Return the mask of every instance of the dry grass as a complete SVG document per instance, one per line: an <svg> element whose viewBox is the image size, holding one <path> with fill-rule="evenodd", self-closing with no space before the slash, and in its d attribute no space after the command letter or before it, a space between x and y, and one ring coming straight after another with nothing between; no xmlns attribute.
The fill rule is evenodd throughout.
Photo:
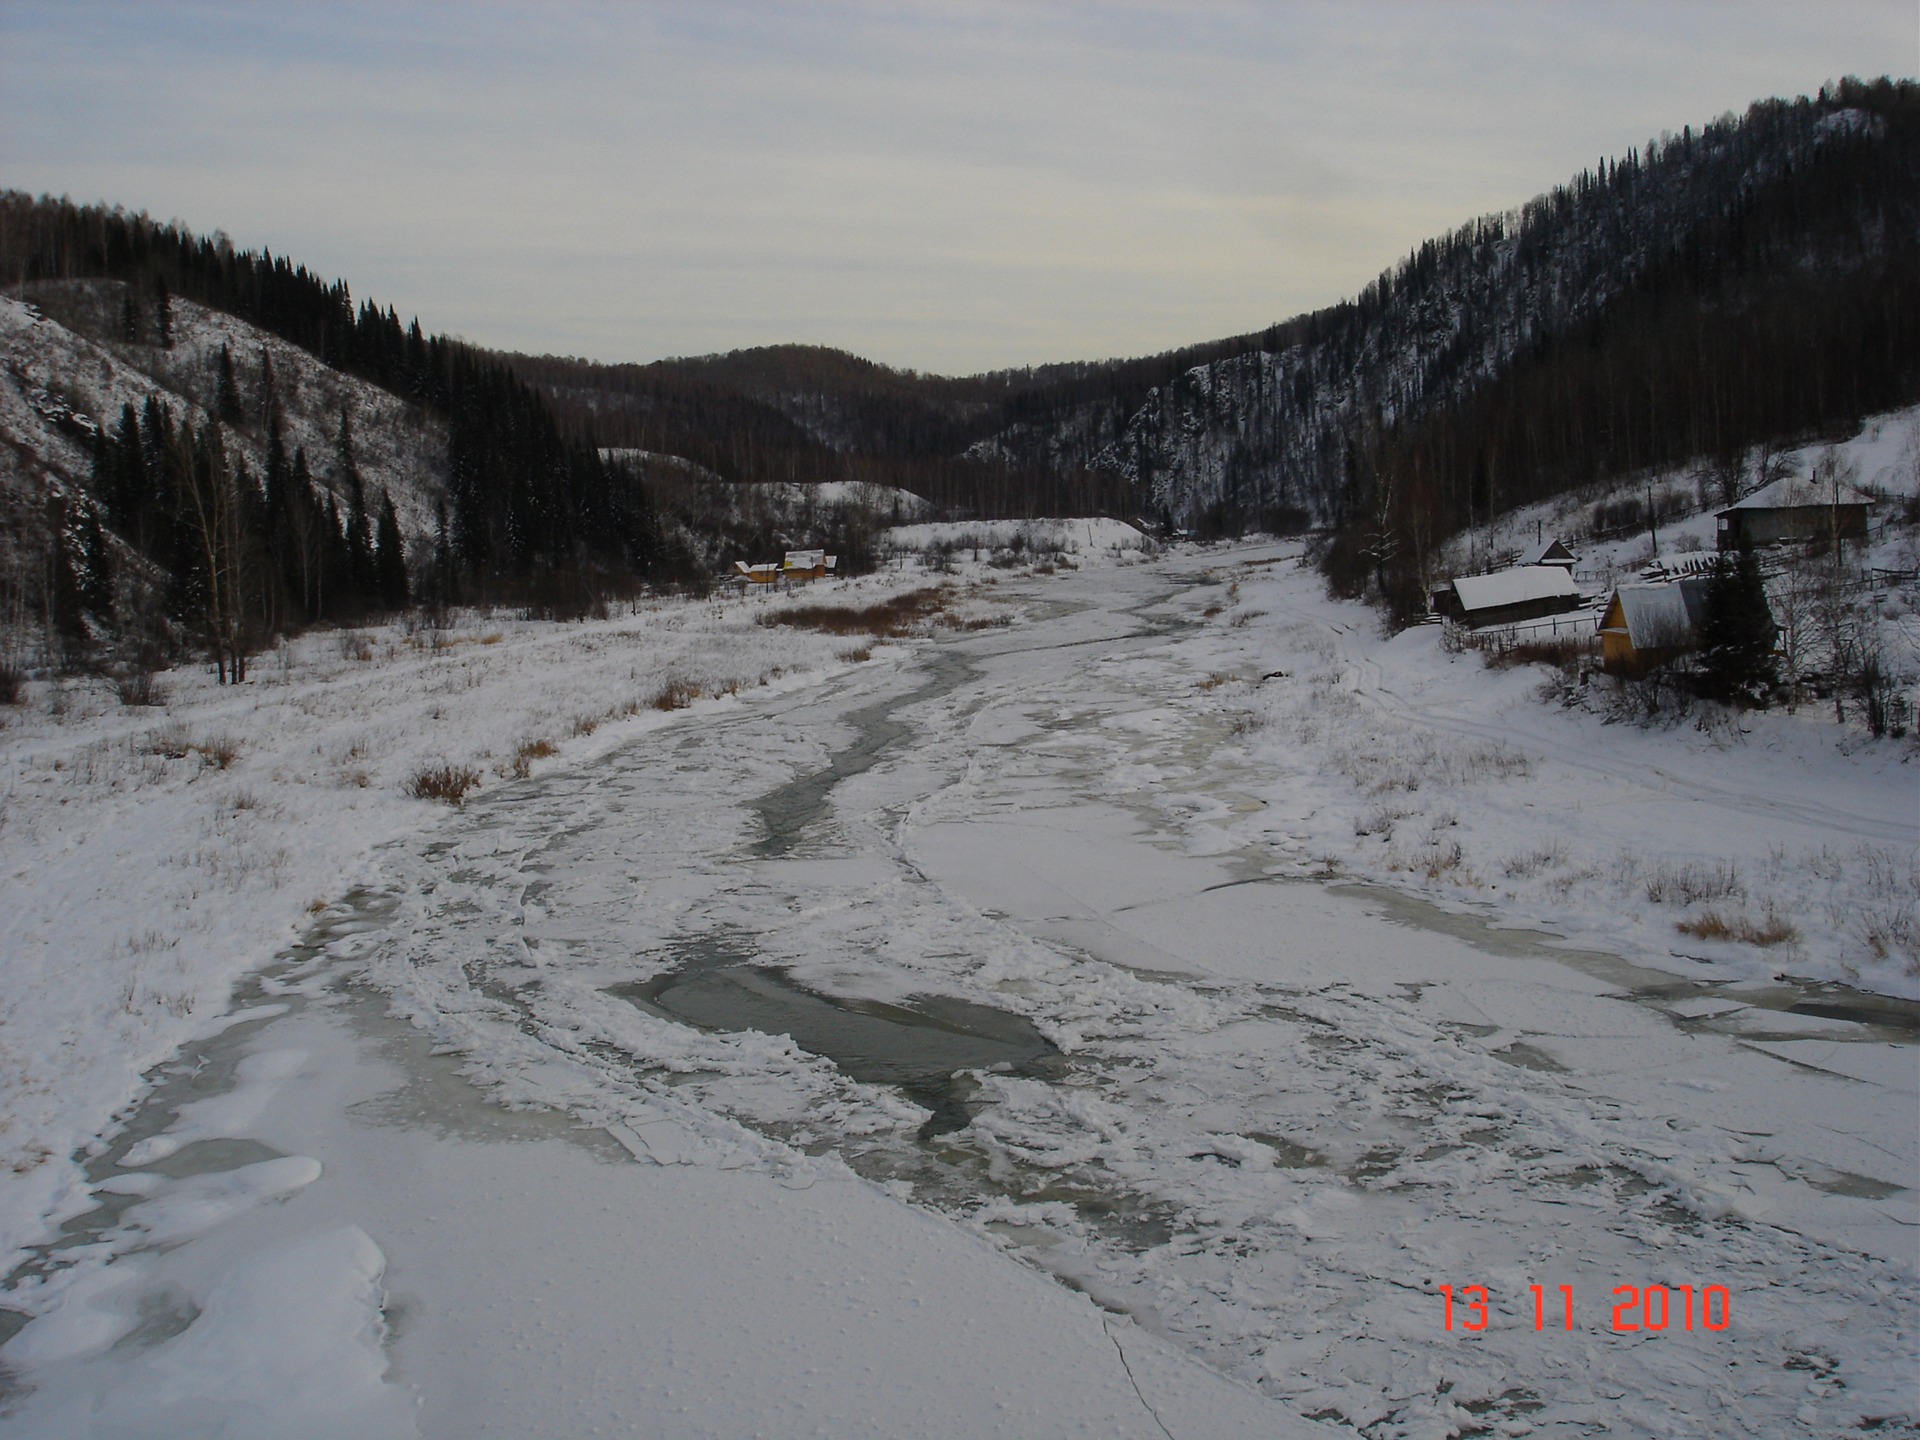
<svg viewBox="0 0 1920 1440"><path fill-rule="evenodd" d="M1210 619L1218 616L1224 612L1225 606L1215 603L1207 606L1201 612L1202 618Z"/></svg>
<svg viewBox="0 0 1920 1440"><path fill-rule="evenodd" d="M549 741L543 738L524 740L518 745L507 772L514 778L524 779L529 778L534 760L548 758L556 753L556 747Z"/></svg>
<svg viewBox="0 0 1920 1440"><path fill-rule="evenodd" d="M651 708L660 711L673 711L685 708L702 697L701 688L692 681L679 678L669 680L656 691L647 702Z"/></svg>
<svg viewBox="0 0 1920 1440"><path fill-rule="evenodd" d="M218 735L195 739L185 724L177 722L146 733L138 743L138 748L147 754L171 760L184 759L197 754L206 767L222 770L230 769L242 752L239 742L230 736Z"/></svg>
<svg viewBox="0 0 1920 1440"><path fill-rule="evenodd" d="M211 736L193 743L193 748L199 752L204 763L212 768L223 770L229 769L241 753L238 742L227 736Z"/></svg>
<svg viewBox="0 0 1920 1440"><path fill-rule="evenodd" d="M414 798L439 800L455 806L461 805L466 794L480 782L480 772L472 767L443 763L422 767L410 778L405 787L406 793Z"/></svg>
<svg viewBox="0 0 1920 1440"><path fill-rule="evenodd" d="M1710 906L1700 914L1677 922L1676 929L1683 934L1706 940L1738 941L1759 946L1769 946L1799 941L1800 933L1796 927L1770 907L1763 920L1756 922L1741 911L1724 913Z"/></svg>
<svg viewBox="0 0 1920 1440"><path fill-rule="evenodd" d="M146 753L169 759L183 759L192 753L194 747L189 731L184 724L176 723L148 733L142 740L142 747Z"/></svg>
<svg viewBox="0 0 1920 1440"><path fill-rule="evenodd" d="M1529 665L1545 665L1568 671L1577 670L1581 661L1597 653L1596 640L1591 636L1569 636L1557 639L1524 641L1500 644L1489 641L1471 646L1481 651L1483 662L1488 668L1506 669Z"/></svg>
<svg viewBox="0 0 1920 1440"><path fill-rule="evenodd" d="M1746 897L1747 892L1732 862L1717 861L1712 863L1689 862L1678 866L1661 865L1643 882L1647 899L1654 904L1673 903L1685 906L1705 901L1715 901Z"/></svg>
<svg viewBox="0 0 1920 1440"><path fill-rule="evenodd" d="M865 662L871 659L873 652L871 645L862 645L840 649L836 653L836 657L843 663L856 664Z"/></svg>
<svg viewBox="0 0 1920 1440"><path fill-rule="evenodd" d="M1195 686L1196 690L1204 693L1217 689L1238 679L1238 676L1224 672L1213 672L1197 682Z"/></svg>
<svg viewBox="0 0 1920 1440"><path fill-rule="evenodd" d="M1567 862L1567 854L1563 844L1557 838L1546 846L1511 856L1504 864L1503 871L1510 878L1519 879L1528 878L1543 870L1564 867Z"/></svg>
<svg viewBox="0 0 1920 1440"><path fill-rule="evenodd" d="M167 691L159 682L154 672L147 670L137 670L115 681L115 693L121 705L131 707L163 707L167 702Z"/></svg>
<svg viewBox="0 0 1920 1440"><path fill-rule="evenodd" d="M911 633L915 627L935 617L946 608L950 591L945 587L923 587L865 607L810 605L791 607L760 617L759 624L770 627L786 626L845 636L868 635L884 638L899 638Z"/></svg>
<svg viewBox="0 0 1920 1440"><path fill-rule="evenodd" d="M1363 815L1357 816L1354 822L1354 834L1358 837L1377 835L1390 842L1396 823L1411 816L1414 812L1402 806L1379 804Z"/></svg>

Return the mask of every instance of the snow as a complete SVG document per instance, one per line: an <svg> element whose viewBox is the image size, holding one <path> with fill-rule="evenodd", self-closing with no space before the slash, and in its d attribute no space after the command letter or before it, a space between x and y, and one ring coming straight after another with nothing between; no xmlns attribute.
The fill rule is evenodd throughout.
<svg viewBox="0 0 1920 1440"><path fill-rule="evenodd" d="M268 1440L327 1440L347 1433L373 1440L407 1440L418 1435L408 1396L383 1381L388 1367L380 1302L385 1256L366 1234L352 1224L318 1228L272 1245L235 1266L213 1285L187 1330L171 1342L144 1350L132 1364L102 1360L111 1344L134 1331L141 1318L130 1291L153 1282L151 1274L123 1274L119 1266L96 1274L118 1288L89 1300L118 1302L116 1321L72 1342L56 1371L33 1345L35 1334L62 1312L36 1320L10 1345L8 1353L33 1366L42 1384L23 1419L47 1440L127 1434L243 1435Z"/></svg>
<svg viewBox="0 0 1920 1440"><path fill-rule="evenodd" d="M248 685L224 689L195 667L163 674L167 703L157 710L121 707L104 679L35 684L29 705L0 715L0 1112L8 1122L0 1134L0 1248L13 1255L54 1216L86 1202L69 1157L140 1089L140 1075L188 1037L221 1023L233 980L292 939L314 911L362 880L376 846L436 824L442 807L406 795L409 778L428 764L470 765L497 786L549 744L563 763L597 753L627 735L737 704L737 692L826 679L845 671L847 640L757 624L766 596L651 602L610 621L557 625L470 612L445 630L317 631L258 658ZM816 582L810 594L859 603L914 579ZM691 713L654 710L655 697L680 682L697 698Z"/></svg>
<svg viewBox="0 0 1920 1440"><path fill-rule="evenodd" d="M1718 513L1724 514L1732 510L1814 507L1835 503L1833 487L1818 487L1807 477L1788 475L1768 483ZM1839 488L1839 503L1854 504L1871 503L1874 497L1844 482Z"/></svg>
<svg viewBox="0 0 1920 1440"><path fill-rule="evenodd" d="M1920 995L1909 957L1871 944L1916 897L1912 750L1808 715L1753 715L1715 729L1644 729L1540 701L1538 672L1494 669L1327 597L1294 546L1252 545L989 577L961 555L964 605L1014 622L840 659L841 640L756 625L764 597L652 604L610 620L554 627L468 615L453 632L309 638L239 695L178 674L166 718L131 715L81 685L8 720L9 796L0 829L9 1142L46 1148L0 1190L19 1270L5 1304L31 1319L0 1356L31 1387L6 1403L24 1434L82 1434L94 1414L134 1432L307 1433L1182 1435L1348 1433L1860 1433L1875 1416L1909 1426L1919 1163L1911 1034L1788 1011L1798 1001ZM1057 1073L974 1073L963 1128L920 1141L928 1109L903 1090L858 1082L780 1033L683 1027L626 996L699 957L738 957L856 1006L948 997L1022 1016L1060 1050ZM1614 1285L1728 1285L1734 1329L1618 1335L1606 1323ZM842 777L787 850L763 850L762 799L818 773ZM486 779L460 812L405 798L405 778L429 758L477 765ZM1696 938L1675 927L1711 908L1794 925L1779 946ZM1488 1285L1497 1323L1484 1334L1442 1329L1438 1285ZM1534 1332L1528 1284L1576 1286L1581 1334ZM241 742L227 770L148 742L164 726ZM910 570L816 589L856 604L925 577ZM644 701L675 676L721 696L669 714ZM559 752L513 772L534 738Z"/></svg>

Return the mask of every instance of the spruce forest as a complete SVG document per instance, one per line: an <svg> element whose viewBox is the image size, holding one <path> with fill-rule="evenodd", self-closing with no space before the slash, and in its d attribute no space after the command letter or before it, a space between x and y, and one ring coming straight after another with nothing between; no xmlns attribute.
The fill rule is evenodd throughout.
<svg viewBox="0 0 1920 1440"><path fill-rule="evenodd" d="M179 390L42 383L18 359L6 380L26 402L0 456L8 665L27 665L30 632L57 666L198 650L233 679L274 632L426 604L494 600L559 614L652 584L704 585L724 560L763 557L668 482L692 473L711 485L869 483L911 490L948 518L1100 514L1210 535L1317 530L1321 565L1335 594L1371 597L1402 622L1419 614L1447 538L1513 507L1610 479L1692 462L1718 468L1733 495L1754 448L1844 433L1866 415L1920 399L1920 86L1849 80L1797 101L1772 101L1634 149L1507 213L1482 217L1423 245L1352 300L1240 336L1160 354L945 378L892 369L837 351L789 345L641 365L498 353L449 339L288 259L116 209L12 192L0 197L0 291L83 330L97 367L163 373L186 306L239 323L384 396L428 461L379 486L362 474L367 422L352 403L325 404L261 343L222 340ZM844 517L827 537L857 559L864 548Z"/></svg>

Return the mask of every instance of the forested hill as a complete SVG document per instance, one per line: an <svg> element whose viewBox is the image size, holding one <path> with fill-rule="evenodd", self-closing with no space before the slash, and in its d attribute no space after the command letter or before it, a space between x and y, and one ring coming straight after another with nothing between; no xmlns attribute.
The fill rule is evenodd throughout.
<svg viewBox="0 0 1920 1440"><path fill-rule="evenodd" d="M1089 466L1123 473L1142 499L1188 522L1210 517L1225 529L1289 508L1339 528L1333 578L1347 590L1376 585L1397 603L1412 603L1434 542L1473 520L1599 477L1739 452L1760 441L1835 431L1920 395L1920 86L1846 83L1813 100L1763 102L1735 119L1653 142L1505 215L1486 217L1425 245L1350 303L1280 330L1284 340L1186 370L1103 438L1098 411L1070 411L991 442L1009 455L1083 446Z"/></svg>
<svg viewBox="0 0 1920 1440"><path fill-rule="evenodd" d="M1330 530L1325 563L1336 588L1415 609L1439 544L1472 521L1589 481L1708 457L1726 471L1754 444L1843 431L1867 414L1920 399L1920 84L1846 81L1807 99L1772 101L1608 160L1516 210L1479 219L1424 245L1350 301L1242 335L1145 358L1070 363L957 378L923 376L818 347L780 346L637 366L498 354L435 336L286 260L108 208L0 192L0 290L23 301L80 286L92 316L66 339L137 389L146 375L179 432L69 366L55 394L45 332L15 326L12 383L32 445L0 445L0 471L38 476L12 488L5 533L26 570L54 510L24 496L54 495L69 543L171 575L173 620L191 625L216 590L262 627L374 604L373 555L338 560L346 585L298 576L296 528L355 540L352 457L338 415L302 412L267 372L264 346L218 321L196 322L211 350L183 367L167 322L176 299L228 317L400 402L444 460L395 469L435 477L428 489L392 493L416 586L499 597L564 576L589 589L686 562L697 547L665 542L640 478L603 461L604 449L672 458L662 472L743 481L873 481L914 490L954 516L1113 513L1214 530L1316 524ZM234 534L218 576L179 539L199 475L228 474ZM287 435L332 436L326 474L297 473ZM93 426L91 477L75 448L82 420ZM59 476L44 457L70 448Z"/></svg>
<svg viewBox="0 0 1920 1440"><path fill-rule="evenodd" d="M1132 502L1123 476L1078 465L971 451L977 442L1005 428L1026 398L1058 388L1065 373L1099 368L1065 365L1042 371L1012 371L955 379L898 370L822 346L783 345L647 364L606 365L567 357L506 356L517 375L535 386L574 433L596 435L603 444L683 459L729 481L870 482L901 486L956 514L1008 516L1128 512Z"/></svg>
<svg viewBox="0 0 1920 1440"><path fill-rule="evenodd" d="M1095 507L1223 531L1264 524L1325 523L1341 531L1342 583L1412 595L1432 543L1475 518L1602 476L1738 451L1758 441L1842 429L1866 412L1914 399L1920 383L1920 297L1915 264L1920 215L1920 87L1847 81L1812 98L1770 102L1606 160L1544 196L1426 243L1351 301L1240 336L1154 356L941 379L896 371L834 351L789 346L629 367L514 356L512 363L572 420L634 447L682 455L723 476L742 478L887 478L954 508L988 512Z"/></svg>
<svg viewBox="0 0 1920 1440"><path fill-rule="evenodd" d="M644 571L658 542L643 494L603 467L590 437L566 436L540 397L491 354L402 323L393 309L354 299L344 281L327 282L283 256L237 249L223 236L208 237L121 210L0 191L0 290L19 298L56 297L63 288L107 285L112 292L111 316L95 316L88 337L140 371L155 374L176 342L169 320L178 299L218 312L297 347L328 370L369 383L410 405L445 434L446 575L485 591L534 575L584 566ZM266 437L287 397L277 396L256 410L234 409L223 423ZM94 397L78 393L51 398L99 423L110 449L118 437Z"/></svg>

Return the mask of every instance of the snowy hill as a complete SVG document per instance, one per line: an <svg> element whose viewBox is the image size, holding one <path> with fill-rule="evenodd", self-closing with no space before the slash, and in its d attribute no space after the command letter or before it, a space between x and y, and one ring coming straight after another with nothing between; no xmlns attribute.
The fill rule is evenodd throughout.
<svg viewBox="0 0 1920 1440"><path fill-rule="evenodd" d="M1444 505L1465 518L1619 470L1857 421L1864 412L1911 399L1912 363L1890 350L1884 364L1837 359L1899 306L1920 209L1912 157L1901 158L1913 124L1911 87L1878 86L1792 103L1777 102L1648 144L1508 213L1483 217L1421 247L1350 302L1207 351L1125 411L1122 393L1093 393L978 442L971 453L1012 463L1079 464L1124 476L1139 505L1187 525L1210 514L1227 530L1285 506L1326 524L1366 501L1368 471L1392 460L1433 473ZM1803 398L1782 374L1789 361L1801 373L1838 365L1872 369L1858 395ZM1566 436L1534 434L1511 414L1570 395L1608 413L1545 417ZM1620 397L1661 369L1667 414Z"/></svg>
<svg viewBox="0 0 1920 1440"><path fill-rule="evenodd" d="M410 549L433 534L435 505L446 495L447 452L446 424L377 386L327 366L306 351L234 317L178 298L171 302L171 346L163 346L152 333L135 343L119 337L126 286L118 281L90 280L29 285L19 298L0 297L0 443L0 506L26 524L42 513L49 493L92 501L92 429L115 424L126 405L138 411L153 397L177 417L203 424L215 407L220 351L226 346L247 415L227 436L228 452L259 476L268 466L264 404L269 386L281 412L287 450L306 449L313 478L344 510L348 497L332 460L343 409L351 416L357 467L370 491L390 494Z"/></svg>

